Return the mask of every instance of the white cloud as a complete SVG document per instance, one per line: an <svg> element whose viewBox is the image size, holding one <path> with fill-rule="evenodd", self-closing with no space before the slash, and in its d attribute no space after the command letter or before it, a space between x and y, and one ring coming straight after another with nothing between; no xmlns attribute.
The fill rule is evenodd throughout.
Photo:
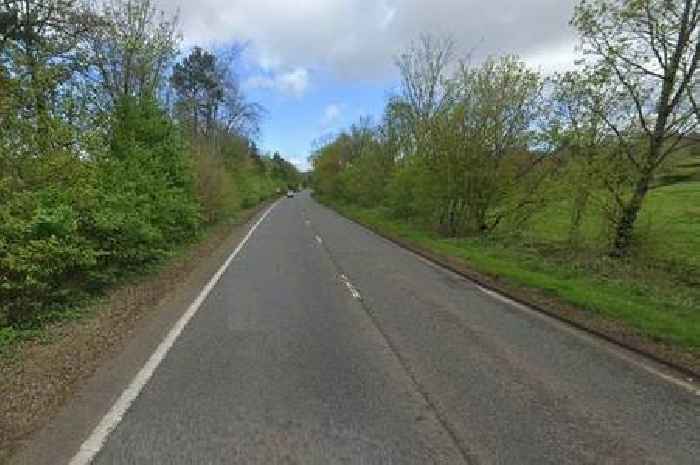
<svg viewBox="0 0 700 465"><path fill-rule="evenodd" d="M309 74L307 70L303 68L297 68L293 70L277 76L277 87L284 93L300 97L304 94L309 85Z"/></svg>
<svg viewBox="0 0 700 465"><path fill-rule="evenodd" d="M422 32L453 36L464 53L476 47L474 59L479 59L489 54L514 53L529 57L547 50L557 51L563 44L571 44L574 35L568 23L577 0L298 0L184 0L159 0L162 6L171 10L180 9L182 25L187 43L218 43L233 40L250 43L257 64L267 71L286 69L327 69L337 77L350 80L384 78L394 72L393 57ZM306 80L301 74L289 77L296 83ZM538 63L553 61L545 56L537 55ZM290 82L292 89L304 87Z"/></svg>
<svg viewBox="0 0 700 465"><path fill-rule="evenodd" d="M299 98L303 96L308 88L310 83L309 72L303 68L299 67L288 71L270 75L263 75L253 76L247 79L244 83L245 87L251 89L270 89L275 90L283 94Z"/></svg>
<svg viewBox="0 0 700 465"><path fill-rule="evenodd" d="M299 170L304 171L308 171L312 168L306 156L300 156L292 155L290 156L286 156L285 158L296 166Z"/></svg>
<svg viewBox="0 0 700 465"><path fill-rule="evenodd" d="M532 66L538 69L545 74L550 74L557 71L561 71L572 68L576 59L575 44L574 42L560 44L556 46L542 48L522 57Z"/></svg>
<svg viewBox="0 0 700 465"><path fill-rule="evenodd" d="M339 123L342 116L342 105L336 104L335 103L326 106L324 110L323 115L321 119L321 129L324 131L329 129L335 126Z"/></svg>
<svg viewBox="0 0 700 465"><path fill-rule="evenodd" d="M394 19L396 15L397 11L396 7L391 6L385 2L382 2L383 16L380 21L379 25L381 29L385 29L390 26Z"/></svg>

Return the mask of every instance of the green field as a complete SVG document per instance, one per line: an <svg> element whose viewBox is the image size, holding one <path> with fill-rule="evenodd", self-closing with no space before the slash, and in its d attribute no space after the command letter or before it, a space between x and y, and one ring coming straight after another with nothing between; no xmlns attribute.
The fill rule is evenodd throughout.
<svg viewBox="0 0 700 465"><path fill-rule="evenodd" d="M500 277L510 285L537 289L586 311L622 322L648 338L693 351L700 351L700 181L691 181L659 186L650 193L639 221L638 243L634 254L627 260L615 260L607 257L600 239L601 222L593 217L583 227L583 244L573 248L568 244L569 207L562 202L552 204L537 215L523 234L516 237L444 239L419 225L392 217L386 208L367 209L351 205L332 204L342 213L390 234L404 238L442 254L460 258L474 270Z"/></svg>

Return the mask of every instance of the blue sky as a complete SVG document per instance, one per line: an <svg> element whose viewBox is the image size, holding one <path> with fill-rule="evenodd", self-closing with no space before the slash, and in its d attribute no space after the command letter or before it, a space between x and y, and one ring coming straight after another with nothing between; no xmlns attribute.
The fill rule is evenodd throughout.
<svg viewBox="0 0 700 465"><path fill-rule="evenodd" d="M277 150L303 170L307 168L307 159L314 142L323 136L341 130L364 116L376 117L381 114L388 92L395 87L394 80L388 78L384 80L356 82L348 82L340 81L328 72L313 72L313 81L309 82L303 93L285 92L274 87L268 88L255 88L245 81L251 77L242 76L244 89L251 100L261 103L267 111L262 126L261 145L264 149L272 151Z"/></svg>
<svg viewBox="0 0 700 465"><path fill-rule="evenodd" d="M568 23L577 0L207 0L155 0L161 8L169 12L179 12L185 48L196 44L211 48L226 47L236 44L247 44L236 66L243 88L250 100L261 103L267 110L259 145L265 150L277 151L303 169L309 168L306 160L316 139L347 126L362 116L379 117L388 94L397 90L397 73L393 64L394 57L424 33L453 38L457 45L457 54L465 56L471 50L473 62L492 54L516 53L533 66L547 72L572 66L574 55L575 35Z"/></svg>

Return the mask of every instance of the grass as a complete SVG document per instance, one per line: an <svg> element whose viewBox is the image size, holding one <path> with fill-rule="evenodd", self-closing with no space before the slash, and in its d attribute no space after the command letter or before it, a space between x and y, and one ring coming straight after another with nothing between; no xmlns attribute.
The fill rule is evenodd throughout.
<svg viewBox="0 0 700 465"><path fill-rule="evenodd" d="M598 239L600 225L593 220L584 225L585 243L573 251L567 241L569 211L565 203L554 204L539 214L533 221L527 233L518 237L447 239L440 237L418 224L395 218L384 208L368 208L332 203L341 213L389 234L412 242L440 254L458 258L474 270L501 278L510 285L537 290L580 309L624 324L650 339L694 352L700 352L700 182L685 182L656 188L649 196L639 223L640 239L633 257L623 261L607 258Z"/></svg>

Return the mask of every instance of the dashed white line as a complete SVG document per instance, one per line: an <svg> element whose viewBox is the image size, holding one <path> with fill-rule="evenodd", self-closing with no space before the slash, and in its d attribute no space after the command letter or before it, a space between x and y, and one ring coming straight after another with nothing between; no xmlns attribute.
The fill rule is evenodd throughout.
<svg viewBox="0 0 700 465"><path fill-rule="evenodd" d="M248 241L254 232L277 204L276 201L261 217L252 227L227 260L215 274L183 315L174 325L155 351L90 435L83 443L77 453L70 461L68 465L89 465L102 448L111 432L116 428L131 405L151 378L159 365L164 359L186 326L196 313L229 266Z"/></svg>
<svg viewBox="0 0 700 465"><path fill-rule="evenodd" d="M320 244L323 244L323 241L321 237L317 235L315 237L316 241Z"/></svg>
<svg viewBox="0 0 700 465"><path fill-rule="evenodd" d="M361 300L361 295L359 292L350 281L344 274L340 274L340 278L346 286L350 292L354 299Z"/></svg>

